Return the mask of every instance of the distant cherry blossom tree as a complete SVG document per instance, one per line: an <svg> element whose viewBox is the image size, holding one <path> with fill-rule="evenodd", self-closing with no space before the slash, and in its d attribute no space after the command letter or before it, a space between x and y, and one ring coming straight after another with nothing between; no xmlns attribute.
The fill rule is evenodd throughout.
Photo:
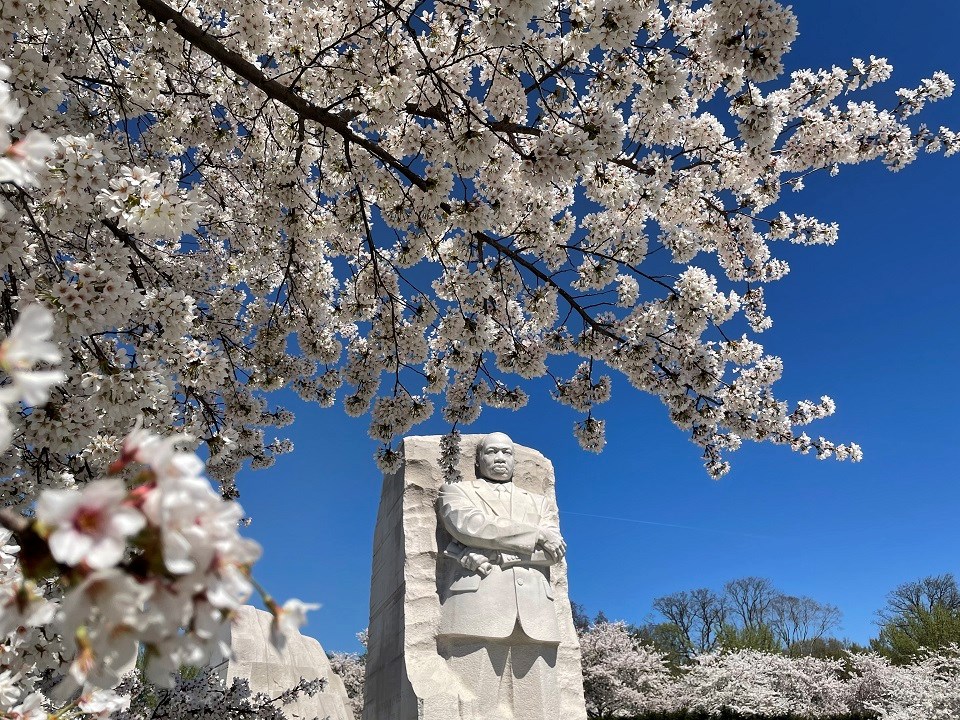
<svg viewBox="0 0 960 720"><path fill-rule="evenodd" d="M625 623L600 621L579 633L584 689L588 716L592 718L606 718L632 715L666 709L669 705L666 692L670 684L670 673L664 656L631 635Z"/></svg>
<svg viewBox="0 0 960 720"><path fill-rule="evenodd" d="M892 665L889 659L873 654L851 655L852 676L848 683L848 702L851 710L877 713L881 720L914 720L921 718L932 720L946 720L960 716L960 647L953 645L934 651L929 651L908 665Z"/></svg>
<svg viewBox="0 0 960 720"><path fill-rule="evenodd" d="M676 689L675 702L678 707L716 714L725 708L746 715L793 715L812 718L843 714L848 711L840 661L804 657L794 658L782 654L738 649L732 652L715 652L697 656L692 664L686 667Z"/></svg>
<svg viewBox="0 0 960 720"><path fill-rule="evenodd" d="M929 652L909 665L896 665L876 654L850 653L843 659L829 660L747 650L701 653L672 673L666 670L665 655L638 643L623 623L603 621L579 631L588 715L594 718L632 718L643 713L704 713L709 717L722 717L731 712L743 716L790 716L815 720L862 713L883 720L950 720L960 714L960 648L952 646Z"/></svg>
<svg viewBox="0 0 960 720"><path fill-rule="evenodd" d="M332 669L342 680L348 697L351 701L353 714L356 720L361 720L364 698L364 686L366 665L365 656L357 653L335 652L329 656Z"/></svg>
<svg viewBox="0 0 960 720"><path fill-rule="evenodd" d="M335 652L328 654L332 669L342 680L348 697L351 701L354 717L358 720L362 717L364 698L364 691L368 637L368 628L356 634L357 639L364 648L364 653L346 652Z"/></svg>

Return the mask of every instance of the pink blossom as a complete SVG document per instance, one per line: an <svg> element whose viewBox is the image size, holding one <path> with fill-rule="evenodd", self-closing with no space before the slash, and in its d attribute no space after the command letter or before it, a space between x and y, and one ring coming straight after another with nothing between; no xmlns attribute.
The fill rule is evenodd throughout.
<svg viewBox="0 0 960 720"><path fill-rule="evenodd" d="M54 144L46 135L37 131L30 131L26 136L8 146L0 157L0 180L7 182L13 182L22 187L34 184L36 180L36 173L45 167L45 160L54 153Z"/></svg>
<svg viewBox="0 0 960 720"><path fill-rule="evenodd" d="M98 569L114 566L122 559L128 537L133 536L143 528L146 521L142 514L135 509L123 504L127 493L122 481L115 479L93 481L80 492L73 490L48 490L41 495L37 505L37 520L53 529L48 538L51 553L58 562L73 566L85 563L91 568Z"/></svg>
<svg viewBox="0 0 960 720"><path fill-rule="evenodd" d="M33 692L24 699L22 703L13 708L8 712L8 716L16 720L47 720L48 714L43 707L44 696L37 692Z"/></svg>

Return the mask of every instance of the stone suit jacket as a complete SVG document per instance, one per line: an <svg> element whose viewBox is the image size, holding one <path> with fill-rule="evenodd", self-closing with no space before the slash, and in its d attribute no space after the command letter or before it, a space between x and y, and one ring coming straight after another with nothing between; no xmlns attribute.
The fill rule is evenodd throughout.
<svg viewBox="0 0 960 720"><path fill-rule="evenodd" d="M478 479L443 484L439 504L439 516L446 530L469 550L495 558L492 571L486 577L458 565L451 583L443 596L440 634L499 639L510 637L518 620L522 631L534 641L560 643L560 635L548 571L550 561L536 547L538 529L544 527L559 532L557 507L543 496L522 489L510 483L509 497L504 500L495 490L497 483Z"/></svg>

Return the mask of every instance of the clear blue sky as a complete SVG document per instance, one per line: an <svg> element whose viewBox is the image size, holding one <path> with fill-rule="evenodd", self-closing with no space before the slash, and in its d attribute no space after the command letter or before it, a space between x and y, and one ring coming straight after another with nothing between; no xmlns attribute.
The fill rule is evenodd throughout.
<svg viewBox="0 0 960 720"><path fill-rule="evenodd" d="M953 384L960 375L957 203L960 157L929 156L896 175L877 165L843 169L838 178L812 177L805 191L787 198L792 209L841 223L840 243L832 248L777 248L792 266L792 274L766 291L775 326L761 337L768 351L783 356L787 369L778 393L790 401L828 394L837 401L838 414L811 427L810 433L862 444L866 458L859 465L818 461L779 447L750 445L732 456L733 472L715 483L703 471L698 450L669 422L660 402L617 382L613 399L598 412L608 420L608 446L600 456L581 452L570 431L576 414L548 399L544 385L520 413L486 410L468 432L502 430L551 458L557 471L562 530L567 540L571 597L590 611L637 623L650 619L652 598L679 590L705 586L719 589L725 581L747 575L768 576L780 589L838 605L845 616L839 635L863 643L875 634L874 616L886 593L900 583L927 575L960 571L960 489L957 451L958 396ZM281 432L292 438L297 449L268 470L241 474L242 504L255 521L247 532L266 548L256 575L280 600L292 596L324 604L305 628L329 650L358 650L353 634L367 626L372 535L381 485L364 419L350 420L338 409L318 410L283 394L276 399L296 412L297 423ZM800 35L787 59L787 69L847 64L851 57L887 56L895 74L883 91L887 96L941 69L960 82L960 62L955 47L960 11L957 0L855 0L797 0ZM960 129L960 94L929 108L925 122ZM414 429L415 434L441 433L447 429L439 418Z"/></svg>

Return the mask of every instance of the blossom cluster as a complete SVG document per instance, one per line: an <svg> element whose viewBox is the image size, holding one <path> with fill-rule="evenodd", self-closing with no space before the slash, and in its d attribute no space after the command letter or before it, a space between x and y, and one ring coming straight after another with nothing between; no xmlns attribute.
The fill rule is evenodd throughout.
<svg viewBox="0 0 960 720"><path fill-rule="evenodd" d="M351 701L355 720L361 720L364 701L364 689L367 653L365 649L363 654L348 652L333 652L328 655L332 669L341 679L348 697ZM357 634L357 639L366 649L369 631L365 630Z"/></svg>
<svg viewBox="0 0 960 720"><path fill-rule="evenodd" d="M238 534L243 511L236 502L223 499L203 476L204 464L195 453L178 448L191 438L181 435L163 438L138 426L126 436L119 455L105 476L79 488L47 489L39 493L31 517L3 510L0 526L0 717L45 718L48 707L70 700L63 709L94 715L120 710L126 701L111 691L142 652L145 677L154 684L165 685L182 666L203 666L215 652L226 656L230 649L220 647L218 628L254 591L250 568L261 552L258 544ZM58 365L61 352L51 338L55 322L52 312L38 305L28 305L0 347L0 365L10 378L0 389L0 417L6 417L9 405L22 403L31 406L47 402L53 386L66 380L60 370L36 368L37 364ZM276 644L303 623L305 610L315 607L293 599L281 607L267 595L264 599L274 616ZM0 450L5 451L12 441L8 425Z"/></svg>
<svg viewBox="0 0 960 720"><path fill-rule="evenodd" d="M588 713L594 717L630 716L645 713L692 711L720 717L727 710L743 715L791 716L815 719L862 712L883 720L936 720L956 717L960 711L960 648L951 646L926 654L909 665L892 665L887 659L873 653L849 653L844 660L791 656L754 650L716 651L697 655L677 673L671 673L664 655L639 641L623 622L598 622L579 633Z"/></svg>
<svg viewBox="0 0 960 720"><path fill-rule="evenodd" d="M306 681L302 679L298 684L274 697L251 693L248 680L234 677L229 686L215 669L204 668L186 678L183 674L178 675L172 687L159 689L145 682L135 674L128 675L116 689L115 697L123 703L123 707L107 709L110 714L101 715L116 720L224 720L228 718L256 718L260 720L287 720L284 708L302 695L313 695L323 689L323 680Z"/></svg>
<svg viewBox="0 0 960 720"><path fill-rule="evenodd" d="M234 476L245 461L264 468L292 445L271 433L293 419L265 395L284 386L325 407L340 402L350 415L368 414L384 468L397 464L391 441L438 410L453 427L473 422L485 407L523 408L527 378L556 377L555 397L581 414L573 430L583 448L598 451L605 445L602 412L614 374L664 401L666 415L700 447L710 475L721 476L743 440L774 442L822 458L859 459L857 446L804 434L800 426L827 413L827 403L789 404L773 392L783 367L756 339L772 323L763 288L789 274L777 243L830 244L838 238L836 225L776 208L784 190L799 190L811 173L877 159L899 170L923 152L957 152L956 133L917 124L926 106L952 94L953 82L942 73L892 94L888 108L856 94L888 80L893 69L884 58L853 59L848 66L782 73L799 24L791 8L769 0L751 0L439 4L187 2L91 3L41 0L4 5L0 29L10 44L0 94L1 265L6 290L21 303L42 301L54 308L68 379L43 408L11 418L14 449L0 464L3 502L28 504L38 489L99 478L138 415L148 428L178 427L207 444L209 472L232 498ZM13 306L0 309L8 328L15 320Z"/></svg>

